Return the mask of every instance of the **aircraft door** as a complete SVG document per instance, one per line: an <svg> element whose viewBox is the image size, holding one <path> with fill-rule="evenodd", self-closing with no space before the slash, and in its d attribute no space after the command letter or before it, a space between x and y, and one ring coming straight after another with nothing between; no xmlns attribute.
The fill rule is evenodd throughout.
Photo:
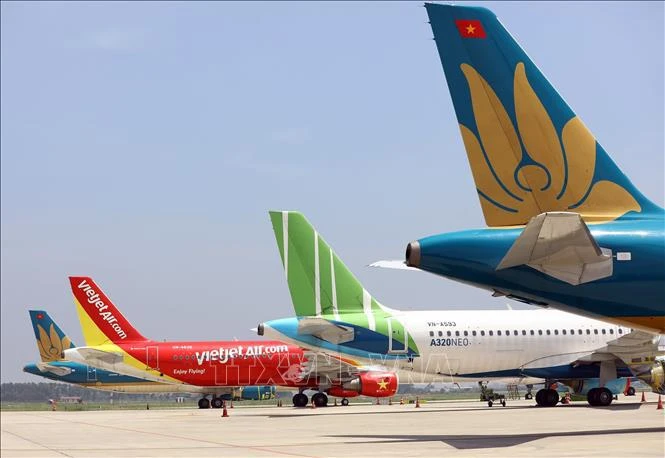
<svg viewBox="0 0 665 458"><path fill-rule="evenodd" d="M408 341L409 337L406 328L396 319L391 317L387 319L388 331L388 354L403 354L408 353Z"/></svg>
<svg viewBox="0 0 665 458"><path fill-rule="evenodd" d="M146 357L147 367L155 370L159 370L159 355L157 346L147 346L146 349Z"/></svg>
<svg viewBox="0 0 665 458"><path fill-rule="evenodd" d="M96 381L97 379L97 377L96 368L92 366L87 366L87 381Z"/></svg>

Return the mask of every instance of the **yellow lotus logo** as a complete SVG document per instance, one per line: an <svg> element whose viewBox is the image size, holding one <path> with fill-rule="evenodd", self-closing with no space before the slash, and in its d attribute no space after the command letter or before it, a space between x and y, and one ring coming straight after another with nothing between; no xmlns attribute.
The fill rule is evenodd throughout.
<svg viewBox="0 0 665 458"><path fill-rule="evenodd" d="M630 193L614 182L602 180L592 183L596 162L596 140L579 118L575 117L567 122L559 135L547 111L527 80L524 63L517 63L514 76L514 107L517 124L516 129L504 106L490 85L470 65L462 64L461 69L467 80L471 94L472 106L479 138L466 126L459 124L487 224L491 226L519 225L527 223L531 217L546 211L573 211L581 214L586 221L607 221L615 219L630 211L641 211L641 207Z"/></svg>
<svg viewBox="0 0 665 458"><path fill-rule="evenodd" d="M52 322L48 334L41 325L37 325L38 332L40 337L37 343L40 352L41 358L43 362L48 362L60 360L62 352L65 349L70 348L71 344L70 339L66 336L61 340L55 330L53 322Z"/></svg>

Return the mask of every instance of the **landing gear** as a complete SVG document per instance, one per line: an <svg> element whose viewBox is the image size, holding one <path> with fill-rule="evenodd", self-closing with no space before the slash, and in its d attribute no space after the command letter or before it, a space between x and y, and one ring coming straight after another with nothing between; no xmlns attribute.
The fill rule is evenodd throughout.
<svg viewBox="0 0 665 458"><path fill-rule="evenodd" d="M634 396L635 394L635 390L631 385L626 392L626 395L629 396Z"/></svg>
<svg viewBox="0 0 665 458"><path fill-rule="evenodd" d="M306 407L308 403L308 396L303 393L298 393L293 396L293 401L294 407Z"/></svg>
<svg viewBox="0 0 665 458"><path fill-rule="evenodd" d="M216 409L224 407L223 406L223 402L224 402L221 398L217 397L216 397L212 399L211 404L212 408L216 408Z"/></svg>
<svg viewBox="0 0 665 458"><path fill-rule="evenodd" d="M210 401L206 398L202 398L198 401L198 405L199 409L206 409L210 408Z"/></svg>
<svg viewBox="0 0 665 458"><path fill-rule="evenodd" d="M326 394L322 392L316 392L312 397L312 401L315 405L317 407L323 407L327 406L328 400L328 398Z"/></svg>
<svg viewBox="0 0 665 458"><path fill-rule="evenodd" d="M344 406L348 406L349 404L349 400L347 398L343 398L341 402L341 405Z"/></svg>
<svg viewBox="0 0 665 458"><path fill-rule="evenodd" d="M602 388L594 388L590 390L587 394L587 399L588 403L592 406L608 406L612 403L613 395L611 391L604 387Z"/></svg>
<svg viewBox="0 0 665 458"><path fill-rule="evenodd" d="M528 384L526 385L527 389L527 393L525 394L525 398L526 400L530 400L534 397L533 396L532 392L533 386L532 384Z"/></svg>
<svg viewBox="0 0 665 458"><path fill-rule="evenodd" d="M545 407L552 407L556 406L559 401L559 396L557 391L552 389L540 389L536 394L536 402L538 406Z"/></svg>

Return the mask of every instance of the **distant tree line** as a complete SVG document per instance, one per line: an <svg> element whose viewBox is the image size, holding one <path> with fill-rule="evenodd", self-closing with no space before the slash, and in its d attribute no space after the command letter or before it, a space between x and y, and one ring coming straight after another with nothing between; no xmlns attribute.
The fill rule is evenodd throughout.
<svg viewBox="0 0 665 458"><path fill-rule="evenodd" d="M64 383L49 382L39 383L29 382L31 383L2 383L0 386L0 400L3 402L46 402L50 399L58 400L62 397L79 397L85 402L110 402L112 398L114 402L123 402L158 401L160 400L165 401L174 400L178 397L188 397L188 394L178 393L142 393L138 394L116 393L86 388Z"/></svg>

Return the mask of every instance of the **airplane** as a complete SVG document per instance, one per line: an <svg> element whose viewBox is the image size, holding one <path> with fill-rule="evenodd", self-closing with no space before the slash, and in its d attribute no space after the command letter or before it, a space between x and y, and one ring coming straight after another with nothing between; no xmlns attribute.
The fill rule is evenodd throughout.
<svg viewBox="0 0 665 458"><path fill-rule="evenodd" d="M24 366L23 371L55 381L69 383L75 385L99 390L126 393L155 393L174 392L197 393L213 396L213 407L218 408L222 406L221 400L230 400L232 396L245 400L270 399L275 396L275 386L224 387L216 387L212 390L202 387L182 384L176 385L152 381L124 375L120 373L109 371L85 364L60 359L64 350L77 347L72 341L52 319L45 310L30 310L29 313L41 360L36 363L30 363ZM209 404L201 407L208 408Z"/></svg>
<svg viewBox="0 0 665 458"><path fill-rule="evenodd" d="M329 395L343 398L342 405L348 404L348 398L362 395L376 398L393 396L398 388L398 379L393 372L366 367L278 341L175 341L163 342L147 339L135 329L90 277L70 277L70 283L86 346L67 348L61 353L64 359L138 378L163 383L201 387L204 392L214 392L223 387L274 385L299 389L293 398L294 406L304 408L310 401L304 391L313 389L317 390L311 401L318 407L327 406ZM199 400L199 408L206 408L208 401L205 397ZM218 398L212 398L214 406Z"/></svg>
<svg viewBox="0 0 665 458"><path fill-rule="evenodd" d="M655 333L665 333L665 210L648 199L631 183L588 129L490 10L477 7L426 3L426 8L448 85L487 228L439 234L422 238L408 244L404 261L381 261L371 264L377 267L417 269L489 290L495 296L507 297L533 305L556 308Z"/></svg>
<svg viewBox="0 0 665 458"><path fill-rule="evenodd" d="M623 392L628 378L637 376L659 393L665 393L665 361L654 358L665 353L665 339L655 339L647 345L643 341L644 332L556 310L472 310L400 311L383 305L366 290L301 212L272 210L270 217L296 316L264 322L257 327L258 334L312 350L320 349L327 354L365 366L377 367L396 372L402 383L415 383L504 380L527 385L544 383L546 387L535 393L538 406L555 406L560 400L552 385L559 381L578 393L585 393L591 406L609 406L614 395Z"/></svg>

